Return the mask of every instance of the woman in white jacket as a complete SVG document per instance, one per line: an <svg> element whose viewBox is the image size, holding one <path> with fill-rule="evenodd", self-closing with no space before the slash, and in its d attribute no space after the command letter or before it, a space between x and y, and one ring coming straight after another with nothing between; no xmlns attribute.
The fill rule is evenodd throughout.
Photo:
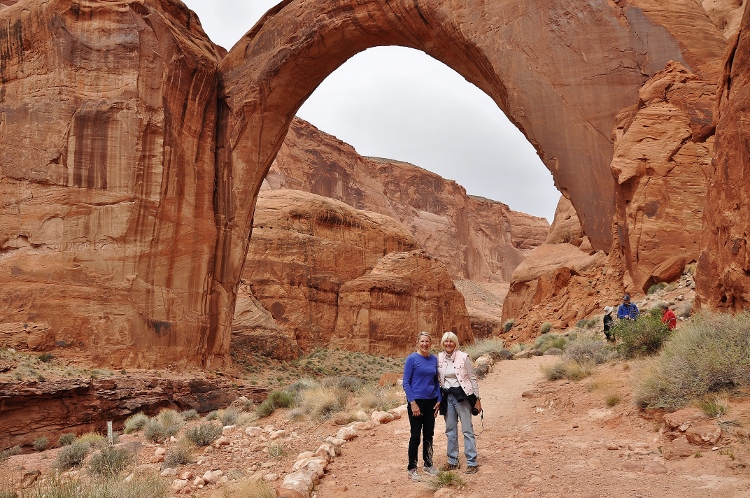
<svg viewBox="0 0 750 498"><path fill-rule="evenodd" d="M471 360L467 354L458 350L459 342L455 332L445 332L441 340L444 350L438 357L438 370L439 380L442 391L442 401L441 412L444 416L446 428L448 462L440 470L448 471L460 468L458 457L458 424L459 420L464 438L464 451L467 463L466 474L475 474L478 470L476 444L472 421L472 407L470 401L476 395L476 401L474 408L478 411L482 411L477 380Z"/></svg>

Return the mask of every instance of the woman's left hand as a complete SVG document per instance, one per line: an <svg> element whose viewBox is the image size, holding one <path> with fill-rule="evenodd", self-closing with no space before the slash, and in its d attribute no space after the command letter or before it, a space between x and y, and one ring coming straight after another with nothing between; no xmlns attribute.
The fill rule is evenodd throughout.
<svg viewBox="0 0 750 498"><path fill-rule="evenodd" d="M441 402L437 402L434 408L434 417L436 418L438 416Z"/></svg>

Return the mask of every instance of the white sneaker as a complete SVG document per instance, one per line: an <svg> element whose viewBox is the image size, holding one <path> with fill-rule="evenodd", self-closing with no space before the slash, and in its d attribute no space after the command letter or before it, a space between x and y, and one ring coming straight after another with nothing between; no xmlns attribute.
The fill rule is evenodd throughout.
<svg viewBox="0 0 750 498"><path fill-rule="evenodd" d="M412 469L407 470L409 478L413 481L418 482L422 481L421 480L421 478L416 468Z"/></svg>

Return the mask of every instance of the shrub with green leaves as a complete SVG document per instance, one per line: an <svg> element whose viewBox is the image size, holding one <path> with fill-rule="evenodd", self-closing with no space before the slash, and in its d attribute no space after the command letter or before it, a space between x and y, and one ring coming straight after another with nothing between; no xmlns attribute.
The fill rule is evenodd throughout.
<svg viewBox="0 0 750 498"><path fill-rule="evenodd" d="M503 323L503 332L506 333L510 331L513 327L515 323L515 319L511 318L510 318Z"/></svg>
<svg viewBox="0 0 750 498"><path fill-rule="evenodd" d="M46 450L49 446L49 439L46 437L37 437L33 442L33 446L35 450L40 452Z"/></svg>
<svg viewBox="0 0 750 498"><path fill-rule="evenodd" d="M547 334L540 336L536 339L533 348L543 353L552 348L557 348L561 350L564 350L567 344L567 339L563 336L555 334Z"/></svg>
<svg viewBox="0 0 750 498"><path fill-rule="evenodd" d="M21 454L22 450L20 446L17 445L5 450L3 450L0 454L0 462L2 462L13 456Z"/></svg>
<svg viewBox="0 0 750 498"><path fill-rule="evenodd" d="M435 476L428 480L428 485L433 489L438 489L446 487L459 487L464 485L465 481L457 474L453 472L449 471L446 472L442 471Z"/></svg>
<svg viewBox="0 0 750 498"><path fill-rule="evenodd" d="M184 425L184 421L177 411L169 409L159 413L159 415L148 420L143 430L144 436L149 440L155 442L162 442L178 433Z"/></svg>
<svg viewBox="0 0 750 498"><path fill-rule="evenodd" d="M551 365L547 365L540 367L547 380L558 380L563 378L574 381L581 380L591 375L593 371L594 365L588 362L580 362L572 360L564 360Z"/></svg>
<svg viewBox="0 0 750 498"><path fill-rule="evenodd" d="M745 312L734 316L727 314L701 314L677 330L664 347L662 353L649 364L636 387L634 396L636 403L642 408L654 408L677 409L708 395L750 386L750 313Z"/></svg>
<svg viewBox="0 0 750 498"><path fill-rule="evenodd" d="M615 358L617 353L614 347L591 336L582 336L568 342L563 355L563 360L572 360L581 363L588 363L596 365L602 364Z"/></svg>
<svg viewBox="0 0 750 498"><path fill-rule="evenodd" d="M128 434L142 430L145 426L149 419L147 415L141 412L139 412L133 415L132 415L126 419L124 426L124 432Z"/></svg>
<svg viewBox="0 0 750 498"><path fill-rule="evenodd" d="M80 466L90 451L90 447L87 442L76 440L75 442L62 448L58 454L56 462L58 468L62 470L68 470L74 467Z"/></svg>
<svg viewBox="0 0 750 498"><path fill-rule="evenodd" d="M273 413L274 410L278 408L287 408L294 405L297 397L296 393L291 392L284 390L274 390L268 396L268 398L255 408L257 416L261 418L268 416Z"/></svg>
<svg viewBox="0 0 750 498"><path fill-rule="evenodd" d="M133 460L133 454L124 448L114 447L106 447L92 455L89 461L88 468L91 474L102 476L115 476L121 473Z"/></svg>
<svg viewBox="0 0 750 498"><path fill-rule="evenodd" d="M200 447L208 446L221 436L223 430L221 426L217 424L209 422L205 422L200 424L200 425L188 428L185 435L188 441Z"/></svg>
<svg viewBox="0 0 750 498"><path fill-rule="evenodd" d="M552 324L549 322L545 322L541 324L540 329L540 334L544 335L545 334L549 333L552 329Z"/></svg>
<svg viewBox="0 0 750 498"><path fill-rule="evenodd" d="M671 334L670 329L661 322L661 309L655 308L644 314L636 320L618 320L612 328L613 336L619 341L618 350L623 357L629 358L652 355L659 351Z"/></svg>
<svg viewBox="0 0 750 498"><path fill-rule="evenodd" d="M64 433L59 437L58 442L58 446L61 447L66 446L71 444L75 441L77 436L75 434L71 433Z"/></svg>
<svg viewBox="0 0 750 498"><path fill-rule="evenodd" d="M239 416L239 412L233 408L227 408L221 412L220 420L223 426L230 426L236 424Z"/></svg>
<svg viewBox="0 0 750 498"><path fill-rule="evenodd" d="M651 295L665 288L668 284L665 282L659 282L661 283L654 284L649 287L647 291L647 294Z"/></svg>
<svg viewBox="0 0 750 498"><path fill-rule="evenodd" d="M195 409L191 409L181 412L181 414L180 414L183 420L186 421L196 420L200 417L198 413Z"/></svg>
<svg viewBox="0 0 750 498"><path fill-rule="evenodd" d="M473 361L486 354L503 351L505 347L505 343L503 339L497 338L490 338L473 342L465 345L461 345L461 348Z"/></svg>

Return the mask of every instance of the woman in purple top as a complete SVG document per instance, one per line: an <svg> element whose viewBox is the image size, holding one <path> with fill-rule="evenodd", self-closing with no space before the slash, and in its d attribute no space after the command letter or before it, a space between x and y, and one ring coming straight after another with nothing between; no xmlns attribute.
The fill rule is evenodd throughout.
<svg viewBox="0 0 750 498"><path fill-rule="evenodd" d="M407 399L407 408L410 424L410 436L408 450L408 477L416 482L421 480L417 469L418 453L420 442L420 435L423 442L423 463L425 472L435 476L438 472L433 466L433 440L435 421L440 405L440 394L437 365L437 357L430 353L431 339L429 332L419 332L417 344L418 350L407 357L404 368L403 385Z"/></svg>

